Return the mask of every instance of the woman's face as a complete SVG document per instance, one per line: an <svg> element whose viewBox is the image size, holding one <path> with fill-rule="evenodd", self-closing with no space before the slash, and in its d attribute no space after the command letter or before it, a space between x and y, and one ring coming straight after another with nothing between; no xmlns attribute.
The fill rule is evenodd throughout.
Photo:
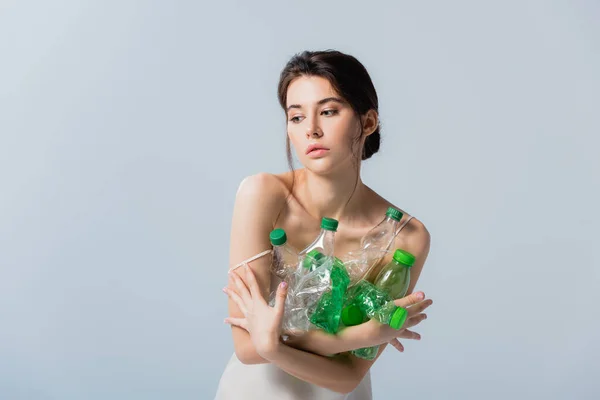
<svg viewBox="0 0 600 400"><path fill-rule="evenodd" d="M299 161L308 169L316 173L326 174L349 167L361 150L362 142L356 143L360 133L360 121L349 104L336 93L328 80L317 76L302 76L292 81L287 90L287 134L296 152Z"/></svg>

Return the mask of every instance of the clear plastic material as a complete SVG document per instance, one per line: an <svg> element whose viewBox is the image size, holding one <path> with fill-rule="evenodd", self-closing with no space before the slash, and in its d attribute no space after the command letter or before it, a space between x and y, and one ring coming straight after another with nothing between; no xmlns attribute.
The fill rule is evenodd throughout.
<svg viewBox="0 0 600 400"><path fill-rule="evenodd" d="M272 270L273 274L283 280L284 280L294 272L298 264L298 251L287 243L279 246L275 245L273 247Z"/></svg>
<svg viewBox="0 0 600 400"><path fill-rule="evenodd" d="M367 264L361 268L365 271L361 278L366 278L371 270L378 264L385 255L383 252L387 251L394 240L399 228L399 221L402 217L402 213L396 209L390 208L383 220L363 236L361 243L362 261Z"/></svg>
<svg viewBox="0 0 600 400"><path fill-rule="evenodd" d="M377 225L368 232L361 240L361 249L368 250L372 248L379 250L384 249L388 249L396 235L398 228L398 221L386 215L386 217Z"/></svg>
<svg viewBox="0 0 600 400"><path fill-rule="evenodd" d="M350 285L351 287L360 281L367 278L369 274L384 258L393 253L387 249L377 250L372 248L369 250L361 250L361 249L349 252L342 256L342 260L345 265L350 278Z"/></svg>
<svg viewBox="0 0 600 400"><path fill-rule="evenodd" d="M288 284L288 288L294 287L295 274L298 264L298 251L288 243L286 234L283 229L276 229L271 232L270 237L273 248L272 254L271 271L272 274L271 279L277 284L282 281L284 281ZM269 305L274 306L276 293L276 285L271 285L272 289L269 295ZM288 289L288 295L290 294L290 290Z"/></svg>
<svg viewBox="0 0 600 400"><path fill-rule="evenodd" d="M331 272L334 260L330 257L322 257L319 262L312 260L313 265L318 266L313 270L308 272L304 271L297 271L294 275L294 285L290 289L286 298L282 326L283 333L295 335L318 328L311 323L310 318L316 309L321 296L326 292L331 289Z"/></svg>
<svg viewBox="0 0 600 400"><path fill-rule="evenodd" d="M335 230L330 229L325 227L326 221L333 221L337 224L336 220L324 218L322 222L322 227L320 233L315 239L315 240L299 253L299 257L300 265L306 270L310 270L312 260L306 257L310 255L314 256L319 253L326 257L333 259L334 251ZM299 270L300 273L305 273L306 271Z"/></svg>

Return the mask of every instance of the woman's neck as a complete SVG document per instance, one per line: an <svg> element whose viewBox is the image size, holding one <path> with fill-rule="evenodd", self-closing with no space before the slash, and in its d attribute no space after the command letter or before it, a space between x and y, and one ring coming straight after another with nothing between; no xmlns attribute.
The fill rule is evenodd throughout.
<svg viewBox="0 0 600 400"><path fill-rule="evenodd" d="M306 169L298 170L298 195L301 197L303 205L307 212L319 220L323 217L333 218L340 220L354 217L360 210L368 190L361 180L360 173L350 173L346 171L334 176L329 176L317 175Z"/></svg>

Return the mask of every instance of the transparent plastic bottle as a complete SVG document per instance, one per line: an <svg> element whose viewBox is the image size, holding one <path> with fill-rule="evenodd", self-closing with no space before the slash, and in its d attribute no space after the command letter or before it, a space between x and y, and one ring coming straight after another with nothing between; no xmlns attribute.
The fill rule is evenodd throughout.
<svg viewBox="0 0 600 400"><path fill-rule="evenodd" d="M274 229L270 234L270 240L273 247L273 253L272 272L281 279L284 279L290 275L296 268L298 264L298 251L291 246L287 241L287 235L283 229Z"/></svg>
<svg viewBox="0 0 600 400"><path fill-rule="evenodd" d="M389 207L383 220L363 236L361 240L361 254L360 261L356 262L356 266L351 269L351 279L352 283L356 283L361 279L366 278L371 270L380 262L393 242L399 227L399 223L403 216L402 212L392 207Z"/></svg>
<svg viewBox="0 0 600 400"><path fill-rule="evenodd" d="M338 226L338 221L334 219L323 217L321 223L321 231L314 241L299 253L299 259L301 260L301 264L305 272L314 270L318 264L314 264L315 257L314 256L319 253L328 258L333 258L335 234ZM321 262L325 260L317 260L317 262Z"/></svg>
<svg viewBox="0 0 600 400"><path fill-rule="evenodd" d="M399 222L402 218L403 214L402 212L392 207L389 207L383 220L366 234L361 241L361 246L363 250L375 249L378 250L387 250L393 241L397 231Z"/></svg>
<svg viewBox="0 0 600 400"><path fill-rule="evenodd" d="M271 270L277 279L273 283L277 284L281 281L285 281L288 285L288 296L291 292L295 281L295 273L298 263L298 253L287 241L287 235L283 229L274 229L270 234L270 239L273 249ZM271 289L269 297L269 303L272 307L275 302L276 289ZM276 286L272 284L271 287Z"/></svg>

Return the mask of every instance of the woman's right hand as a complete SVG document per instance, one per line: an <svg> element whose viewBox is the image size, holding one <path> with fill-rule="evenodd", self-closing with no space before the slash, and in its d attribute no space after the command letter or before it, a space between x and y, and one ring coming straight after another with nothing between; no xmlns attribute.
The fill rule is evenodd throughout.
<svg viewBox="0 0 600 400"><path fill-rule="evenodd" d="M407 328L413 328L428 317L423 311L433 304L432 299L425 299L424 292L416 292L400 299L394 300L395 305L406 308L408 315L404 325L398 330L391 328L390 326L377 323L376 332L378 339L382 343L388 342L398 350L402 352L405 349L398 339L407 339L420 340L421 336L417 333L410 330Z"/></svg>

